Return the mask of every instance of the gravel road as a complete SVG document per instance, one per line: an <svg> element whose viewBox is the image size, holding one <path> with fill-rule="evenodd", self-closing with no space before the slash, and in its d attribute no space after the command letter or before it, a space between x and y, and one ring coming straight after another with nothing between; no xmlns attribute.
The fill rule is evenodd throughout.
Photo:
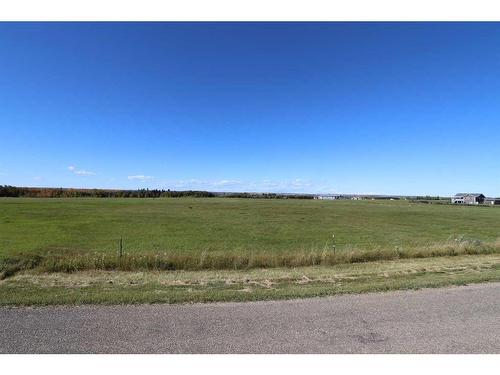
<svg viewBox="0 0 500 375"><path fill-rule="evenodd" d="M377 294L351 295L288 301L175 305L95 306L24 308L0 308L0 353L500 353L500 282L470 286Z"/></svg>

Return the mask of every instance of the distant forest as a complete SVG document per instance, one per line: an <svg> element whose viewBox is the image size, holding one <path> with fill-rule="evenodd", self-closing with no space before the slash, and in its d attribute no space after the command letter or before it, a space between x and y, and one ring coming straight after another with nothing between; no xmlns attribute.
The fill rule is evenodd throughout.
<svg viewBox="0 0 500 375"><path fill-rule="evenodd" d="M118 190L100 189L84 189L62 188L49 188L19 187L4 185L0 185L0 197L18 197L41 198L75 198L79 197L98 198L157 198L202 197L252 198L267 199L313 199L313 195L301 194L287 194L265 193L217 193L205 191L196 191L192 190L184 191L175 191L159 189Z"/></svg>

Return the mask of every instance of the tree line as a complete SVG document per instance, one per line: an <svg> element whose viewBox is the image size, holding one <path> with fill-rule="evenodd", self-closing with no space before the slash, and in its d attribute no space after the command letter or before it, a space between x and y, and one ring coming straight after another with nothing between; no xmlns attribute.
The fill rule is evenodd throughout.
<svg viewBox="0 0 500 375"><path fill-rule="evenodd" d="M439 196L418 196L414 198L417 200L439 200L443 199Z"/></svg>
<svg viewBox="0 0 500 375"><path fill-rule="evenodd" d="M159 198L202 197L252 198L257 199L312 199L313 195L299 194L256 193L217 193L205 191L188 190L186 191L176 191L160 189L113 190L109 189L86 189L64 188L50 188L20 187L5 185L0 185L0 197L15 197L38 198L76 198L80 197L97 198Z"/></svg>
<svg viewBox="0 0 500 375"><path fill-rule="evenodd" d="M0 197L18 197L41 198L73 198L78 197L101 198L149 198L172 197L215 197L215 194L207 191L174 191L159 189L118 190L102 189L85 189L63 188L45 188L19 187L4 185L0 185Z"/></svg>

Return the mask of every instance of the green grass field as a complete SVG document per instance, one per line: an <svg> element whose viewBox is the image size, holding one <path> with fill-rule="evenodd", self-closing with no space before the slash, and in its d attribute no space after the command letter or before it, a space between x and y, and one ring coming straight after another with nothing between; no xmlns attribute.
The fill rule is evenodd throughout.
<svg viewBox="0 0 500 375"><path fill-rule="evenodd" d="M28 303L41 304L58 302L57 296L68 295L61 303L98 302L177 302L284 298L345 292L392 289L430 285L434 286L472 282L500 280L500 259L495 255L500 253L500 209L496 207L471 207L434 204L421 204L404 201L336 201L193 198L137 199L47 199L1 198L0 203L0 281L0 292L5 304ZM239 293L247 288L243 282L236 286L217 282L187 287L150 282L138 288L112 286L113 294L105 294L110 287L106 282L89 284L88 288L79 289L69 286L54 286L49 275L79 275L90 280L99 276L98 272L147 272L161 272L179 277L179 272L188 272L192 280L197 280L205 272L214 272L221 277L232 270L245 275L260 269L282 270L283 276L277 284L279 288L264 288L253 293ZM376 262L410 261L417 258L427 258L436 267L450 256L464 257L464 264L475 264L493 255L493 265L447 276L440 271L424 271L416 284L411 276L378 277ZM339 289L339 285L295 282L288 270L319 270L334 273L346 265L366 262L373 270L373 276L362 283ZM124 256L118 256L119 237L123 238ZM158 285L163 285L163 294L158 298ZM334 253L332 235L335 234L336 247ZM135 293L143 288L145 294ZM191 293L198 288L201 294Z"/></svg>
<svg viewBox="0 0 500 375"><path fill-rule="evenodd" d="M198 198L164 199L0 199L0 255L7 256L30 253L65 252L99 252L116 253L119 239L122 235L126 253L152 253L165 251L184 254L216 251L241 253L250 252L297 252L322 249L335 233L338 250L353 248L364 249L425 246L460 237L485 241L494 241L500 238L500 209L493 207L462 207L447 205L418 204L401 201L323 201L301 200L271 200Z"/></svg>

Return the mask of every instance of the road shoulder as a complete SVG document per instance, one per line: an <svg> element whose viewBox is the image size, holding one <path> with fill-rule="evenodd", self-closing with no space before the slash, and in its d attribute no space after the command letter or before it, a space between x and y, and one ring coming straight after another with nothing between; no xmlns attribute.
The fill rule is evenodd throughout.
<svg viewBox="0 0 500 375"><path fill-rule="evenodd" d="M487 282L500 281L500 255L494 254L385 261L331 266L239 270L136 272L110 271L89 271L69 273L56 273L22 272L0 282L0 306L35 305L46 305L174 303L274 300L302 298L354 293L378 292L409 289L431 288Z"/></svg>

